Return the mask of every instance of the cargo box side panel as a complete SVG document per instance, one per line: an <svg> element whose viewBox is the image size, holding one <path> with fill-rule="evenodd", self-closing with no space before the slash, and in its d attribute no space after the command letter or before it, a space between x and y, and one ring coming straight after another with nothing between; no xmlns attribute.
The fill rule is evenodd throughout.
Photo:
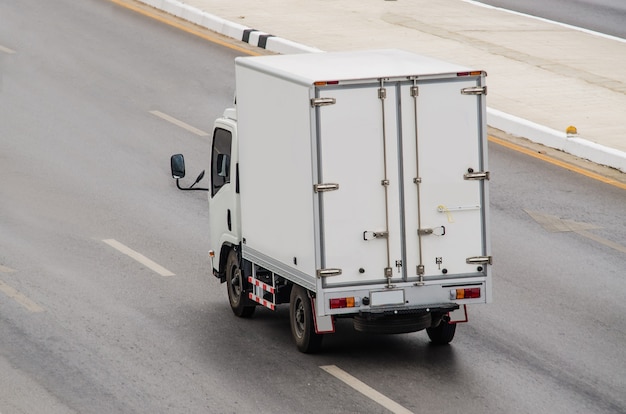
<svg viewBox="0 0 626 414"><path fill-rule="evenodd" d="M236 66L238 130L239 137L241 213L244 257L272 265L272 270L311 289L315 288L316 257L313 206L313 180L311 150L311 124L312 110L310 104L309 88L247 67Z"/></svg>
<svg viewBox="0 0 626 414"><path fill-rule="evenodd" d="M462 94L461 89L477 86L477 78L447 79L419 82L417 97L411 97L408 88L403 89L403 121L407 246L407 263L408 279L418 278L419 266L423 264L423 275L427 278L452 278L460 275L471 276L486 276L486 266L466 263L468 258L487 255L486 225L485 221L487 204L484 180L467 180L464 175L471 171L480 172L484 165L483 140L483 110L479 96ZM414 131L417 124L417 137Z"/></svg>
<svg viewBox="0 0 626 414"><path fill-rule="evenodd" d="M396 96L394 88L388 88L386 99L379 99L379 84L374 81L368 84L347 86L342 88L321 90L318 95L337 99L335 104L319 108L319 146L320 182L339 184L338 190L321 193L320 213L322 248L322 267L341 270L341 274L324 278L324 287L380 283L386 282L385 269L390 269L401 256L401 239L398 172L398 140L396 116ZM389 184L383 185L386 178Z"/></svg>

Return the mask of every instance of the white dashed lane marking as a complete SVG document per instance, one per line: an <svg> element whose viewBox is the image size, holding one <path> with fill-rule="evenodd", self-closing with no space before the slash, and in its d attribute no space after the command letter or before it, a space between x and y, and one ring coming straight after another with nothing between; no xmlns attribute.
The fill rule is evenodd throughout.
<svg viewBox="0 0 626 414"><path fill-rule="evenodd" d="M15 272L15 270L5 266L1 265L0 266L0 273L10 273Z"/></svg>
<svg viewBox="0 0 626 414"><path fill-rule="evenodd" d="M42 307L27 297L16 289L8 285L0 279L0 291L13 300L31 312L36 313L45 311ZM3 273L8 273L14 270L2 266L2 269L0 269Z"/></svg>
<svg viewBox="0 0 626 414"><path fill-rule="evenodd" d="M143 265L147 267L158 274L162 276L174 276L175 274L143 255L135 251L121 243L113 239L104 239L102 241L120 252L132 258Z"/></svg>
<svg viewBox="0 0 626 414"><path fill-rule="evenodd" d="M7 47L0 45L0 52L2 52L8 54L14 54L17 52Z"/></svg>
<svg viewBox="0 0 626 414"><path fill-rule="evenodd" d="M206 132L192 126L184 122L162 112L155 110L149 112L150 113L164 120L182 128L197 135L202 136L207 136L210 135Z"/></svg>
<svg viewBox="0 0 626 414"><path fill-rule="evenodd" d="M327 372L367 397L394 413L399 414L412 414L412 412L379 392L370 387L366 384L334 365L327 365L325 366L320 366L320 368Z"/></svg>

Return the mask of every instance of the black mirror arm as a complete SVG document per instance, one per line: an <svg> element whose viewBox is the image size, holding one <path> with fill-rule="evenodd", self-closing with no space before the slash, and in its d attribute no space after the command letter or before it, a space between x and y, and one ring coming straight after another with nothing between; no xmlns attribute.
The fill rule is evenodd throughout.
<svg viewBox="0 0 626 414"><path fill-rule="evenodd" d="M195 186L204 176L205 175L205 171L203 170L198 176L195 181L189 188L191 188Z"/></svg>
<svg viewBox="0 0 626 414"><path fill-rule="evenodd" d="M179 179L176 179L176 183L177 187L179 190L188 191L209 191L209 189L207 188L193 188L193 185L195 185L195 183L191 186L187 188L181 187L179 183Z"/></svg>
<svg viewBox="0 0 626 414"><path fill-rule="evenodd" d="M207 188L194 188L195 185L204 177L205 171L202 171L196 179L194 183L190 186L186 188L181 187L179 182L180 178L176 178L176 183L177 187L179 190L188 191L209 191L209 189Z"/></svg>

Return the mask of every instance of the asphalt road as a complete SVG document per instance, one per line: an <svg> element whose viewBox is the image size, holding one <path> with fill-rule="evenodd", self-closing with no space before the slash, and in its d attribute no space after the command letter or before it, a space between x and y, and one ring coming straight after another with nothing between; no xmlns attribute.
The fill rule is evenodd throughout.
<svg viewBox="0 0 626 414"><path fill-rule="evenodd" d="M549 1L537 0L478 0L479 2L551 20L626 39L626 3L620 0L553 0Z"/></svg>
<svg viewBox="0 0 626 414"><path fill-rule="evenodd" d="M270 412L309 413L385 413L388 409L338 379L320 367L335 366L410 411L458 413L626 413L626 355L622 349L626 339L626 286L622 280L626 262L625 191L496 145L491 145L492 230L495 280L494 304L470 307L470 323L460 326L452 346L432 347L424 332L397 336L374 336L355 333L347 321L339 322L337 334L327 337L320 355L301 355L292 343L286 309L258 311L253 319L236 319L230 311L224 286L208 274L207 210L204 192L178 192L169 176L169 155L184 151L190 175L206 165L212 121L233 98L233 59L239 53L101 0L0 1L0 413L247 413ZM142 255L139 262L113 247L119 243ZM163 114L186 123L176 125L163 119Z"/></svg>

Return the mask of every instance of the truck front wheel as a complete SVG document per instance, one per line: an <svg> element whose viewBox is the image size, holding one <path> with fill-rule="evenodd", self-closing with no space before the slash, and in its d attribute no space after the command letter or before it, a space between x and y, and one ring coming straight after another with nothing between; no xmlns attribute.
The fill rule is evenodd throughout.
<svg viewBox="0 0 626 414"><path fill-rule="evenodd" d="M290 302L290 322L292 335L299 350L304 353L312 353L320 351L323 335L315 332L311 302L307 290L300 286L294 285L291 291Z"/></svg>
<svg viewBox="0 0 626 414"><path fill-rule="evenodd" d="M249 317L255 312L255 306L248 304L249 300L246 296L245 289L247 283L244 279L245 277L241 269L239 258L237 254L234 250L231 250L228 255L226 263L226 283L229 300L232 311L236 316L243 317Z"/></svg>

